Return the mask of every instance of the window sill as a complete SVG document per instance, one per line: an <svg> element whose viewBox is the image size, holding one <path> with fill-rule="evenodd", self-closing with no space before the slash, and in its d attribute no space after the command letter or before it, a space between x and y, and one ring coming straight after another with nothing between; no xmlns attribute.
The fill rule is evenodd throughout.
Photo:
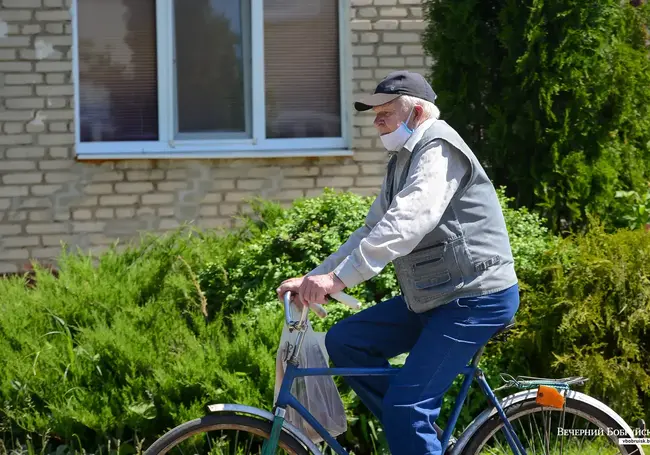
<svg viewBox="0 0 650 455"><path fill-rule="evenodd" d="M346 149L324 149L270 150L241 150L219 151L146 151L104 152L100 151L86 152L80 151L76 153L76 161L113 160L171 159L236 159L255 158L259 159L276 158L313 157L346 157L353 156L353 150L345 148Z"/></svg>

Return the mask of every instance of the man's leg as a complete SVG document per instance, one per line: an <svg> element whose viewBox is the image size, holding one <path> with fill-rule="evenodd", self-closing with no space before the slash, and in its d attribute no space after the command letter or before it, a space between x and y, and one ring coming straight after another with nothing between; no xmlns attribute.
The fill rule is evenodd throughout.
<svg viewBox="0 0 650 455"><path fill-rule="evenodd" d="M423 329L402 370L392 381L383 402L383 424L392 453L407 455L441 454L441 444L432 425L439 416L443 396L458 375L476 353L500 327L512 318L519 307L518 286L505 291L481 297L457 300L422 314Z"/></svg>
<svg viewBox="0 0 650 455"><path fill-rule="evenodd" d="M336 367L380 368L389 366L388 359L409 351L417 340L422 327L417 315L408 309L402 297L398 296L370 307L338 322L327 332L325 343L330 358ZM344 377L346 381L375 416L380 420L383 399L389 385L390 376L370 376L368 377Z"/></svg>

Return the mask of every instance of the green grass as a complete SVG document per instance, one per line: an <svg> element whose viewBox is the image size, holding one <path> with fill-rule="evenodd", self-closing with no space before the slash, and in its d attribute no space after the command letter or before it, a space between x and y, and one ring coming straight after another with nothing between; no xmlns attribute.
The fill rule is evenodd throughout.
<svg viewBox="0 0 650 455"><path fill-rule="evenodd" d="M547 452L542 443L537 442L534 447L527 445L523 446L528 454L559 455L613 455L621 453L619 449L609 440L605 438L589 441L581 441L583 442L571 441L568 437L564 442L564 447L560 448L560 442L557 442L557 447L555 447L556 442L552 441ZM512 451L507 447L490 447L489 449L485 448L480 452L480 455L512 455Z"/></svg>

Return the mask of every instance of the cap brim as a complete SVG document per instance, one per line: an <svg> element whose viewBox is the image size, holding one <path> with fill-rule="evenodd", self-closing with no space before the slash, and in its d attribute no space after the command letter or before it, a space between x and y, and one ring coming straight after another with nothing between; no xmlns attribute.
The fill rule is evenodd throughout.
<svg viewBox="0 0 650 455"><path fill-rule="evenodd" d="M377 93L365 96L355 101L354 106L357 111L366 111L374 107L382 105L388 103L402 95L398 94L392 94Z"/></svg>

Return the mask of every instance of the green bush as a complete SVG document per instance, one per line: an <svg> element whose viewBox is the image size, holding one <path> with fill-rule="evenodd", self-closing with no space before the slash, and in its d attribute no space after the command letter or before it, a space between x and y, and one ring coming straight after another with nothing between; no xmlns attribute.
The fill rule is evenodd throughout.
<svg viewBox="0 0 650 455"><path fill-rule="evenodd" d="M645 228L650 225L650 187L642 195L635 191L620 191L615 195L626 203L620 205L616 217L621 220L621 224L627 224L626 228L633 229Z"/></svg>
<svg viewBox="0 0 650 455"><path fill-rule="evenodd" d="M638 418L650 419L650 359L647 354L650 347L650 289L647 284L650 273L650 234L640 230L634 231L622 230L612 234L606 233L602 226L595 225L587 235L563 239L545 254L540 264L542 272L536 281L529 283L529 291L524 294L518 325L511 340L503 347L507 354L500 357L501 366L518 374L561 377L575 375L589 377L583 391L606 402L631 423Z"/></svg>
<svg viewBox="0 0 650 455"><path fill-rule="evenodd" d="M545 226L545 220L536 213L530 211L525 207L518 209L513 208L514 198L506 196L505 188L496 189L500 201L509 235L510 244L515 261L517 274L524 286L526 282L536 279L540 271L540 262L544 253L553 245L556 240Z"/></svg>
<svg viewBox="0 0 650 455"><path fill-rule="evenodd" d="M513 1L485 0L426 0L427 28L423 45L435 62L431 75L432 85L439 95L438 101L444 118L459 131L486 165L496 184L506 186L518 205L540 210L554 230L585 226L589 215L599 214L609 225L620 226L616 213L621 201L615 198L616 190L633 190L643 192L650 168L650 66L647 28L650 24L650 6L647 1L637 8L625 1L535 0Z"/></svg>
<svg viewBox="0 0 650 455"><path fill-rule="evenodd" d="M142 442L147 445L167 428L200 415L207 401L240 401L259 406L269 403L280 319L277 313L253 320L245 313L231 314L230 329L218 316L206 324L200 296L192 277L191 265L202 264L223 249L226 243L216 236L180 233L162 238L147 237L142 245L120 253L113 251L103 254L96 265L91 258L79 254L61 256L58 279L36 267L36 288L27 288L22 278L0 280L0 364L0 393L5 447L17 447L29 440L38 441L47 434L52 445L63 443L71 448L97 450L121 439L121 452L126 454Z"/></svg>

